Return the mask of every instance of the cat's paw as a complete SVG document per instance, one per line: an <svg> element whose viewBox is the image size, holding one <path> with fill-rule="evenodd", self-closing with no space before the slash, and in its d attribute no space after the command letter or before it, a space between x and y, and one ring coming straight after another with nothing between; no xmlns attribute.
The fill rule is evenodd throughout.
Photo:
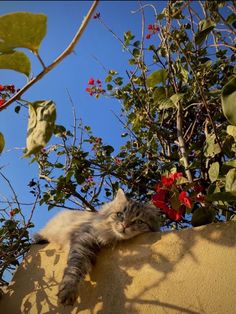
<svg viewBox="0 0 236 314"><path fill-rule="evenodd" d="M77 298L78 293L77 284L76 284L66 281L67 282L63 282L60 284L58 294L57 293L59 303L63 304L64 305L73 305L75 302Z"/></svg>

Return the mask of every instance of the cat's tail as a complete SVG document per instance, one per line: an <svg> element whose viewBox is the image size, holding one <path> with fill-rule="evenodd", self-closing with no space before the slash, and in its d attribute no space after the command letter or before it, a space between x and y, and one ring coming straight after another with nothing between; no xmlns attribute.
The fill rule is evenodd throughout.
<svg viewBox="0 0 236 314"><path fill-rule="evenodd" d="M49 243L49 241L43 237L40 233L37 233L33 235L33 243L36 244L44 244Z"/></svg>

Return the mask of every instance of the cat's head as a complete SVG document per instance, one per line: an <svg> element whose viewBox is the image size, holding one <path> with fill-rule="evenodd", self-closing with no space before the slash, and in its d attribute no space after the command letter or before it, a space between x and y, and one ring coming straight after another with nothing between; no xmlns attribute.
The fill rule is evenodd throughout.
<svg viewBox="0 0 236 314"><path fill-rule="evenodd" d="M160 212L156 207L150 204L145 204L141 203L128 199L122 189L119 189L116 196L113 201L109 204L109 208L105 209L106 215L112 229L117 239L128 239L133 237L139 234L152 231L159 231Z"/></svg>

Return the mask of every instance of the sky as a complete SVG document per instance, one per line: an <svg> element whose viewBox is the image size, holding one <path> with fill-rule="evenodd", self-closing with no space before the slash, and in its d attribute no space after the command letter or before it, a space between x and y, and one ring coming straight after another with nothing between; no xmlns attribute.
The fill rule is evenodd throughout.
<svg viewBox="0 0 236 314"><path fill-rule="evenodd" d="M77 117L82 119L85 125L90 125L95 135L104 139L104 142L118 148L122 143L121 135L122 127L113 112L120 114L121 105L118 101L107 97L102 97L98 100L90 96L85 90L88 80L92 77L103 82L109 69L117 70L121 76L125 76L125 71L128 67L128 60L130 56L122 48L118 40L95 19L91 19L88 26L73 53L66 58L53 70L28 90L22 97L28 101L45 100L53 100L57 107L57 124L62 124L68 127L72 126L73 122L72 106L69 100L68 91L72 99L77 113ZM0 1L0 7L1 15L13 12L29 12L46 14L48 19L47 28L47 33L41 45L39 53L47 66L67 47L88 11L93 1ZM27 110L23 110L17 115L14 110L15 103L0 113L0 130L4 135L6 143L4 151L0 156L0 168L11 182L21 202L30 202L32 198L27 185L32 178L37 179L37 165L29 163L29 159L22 158L22 150L25 146L28 114ZM104 21L122 39L125 32L130 30L140 40L141 30L141 13L131 13L139 8L139 1L101 1L96 11L100 13ZM27 80L24 75L10 70L0 70L0 85L14 85L19 89L26 84ZM56 213L58 209L52 209L49 213L46 206L41 206L36 209L33 220L35 227L31 232L35 232L43 226L50 217ZM32 66L32 77L38 74L42 69L36 57L31 53L24 50L30 58ZM146 26L155 22L154 13L152 7L145 7L145 14ZM5 195L8 199L12 199L12 194L4 181L0 180L0 195ZM143 1L142 4L153 3L156 7L160 13L165 5L165 1ZM29 208L24 206L24 215L29 215Z"/></svg>

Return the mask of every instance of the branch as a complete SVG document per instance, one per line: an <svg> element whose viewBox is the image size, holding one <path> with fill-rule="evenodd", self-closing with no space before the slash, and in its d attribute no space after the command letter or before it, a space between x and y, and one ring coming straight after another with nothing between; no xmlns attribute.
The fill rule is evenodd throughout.
<svg viewBox="0 0 236 314"><path fill-rule="evenodd" d="M92 5L89 11L82 22L79 29L69 45L68 46L54 61L35 77L28 82L25 86L21 88L19 92L18 92L11 98L0 107L0 111L7 108L10 104L12 104L15 100L20 99L20 96L24 94L28 89L43 77L54 68L67 56L72 53L75 47L87 25L91 17L99 2L99 0L95 0Z"/></svg>
<svg viewBox="0 0 236 314"><path fill-rule="evenodd" d="M193 182L192 176L190 171L189 168L188 158L187 156L185 144L183 137L182 118L182 107L180 103L178 104L177 119L176 123L177 131L177 137L180 151L182 156L186 174L189 181L189 182Z"/></svg>

